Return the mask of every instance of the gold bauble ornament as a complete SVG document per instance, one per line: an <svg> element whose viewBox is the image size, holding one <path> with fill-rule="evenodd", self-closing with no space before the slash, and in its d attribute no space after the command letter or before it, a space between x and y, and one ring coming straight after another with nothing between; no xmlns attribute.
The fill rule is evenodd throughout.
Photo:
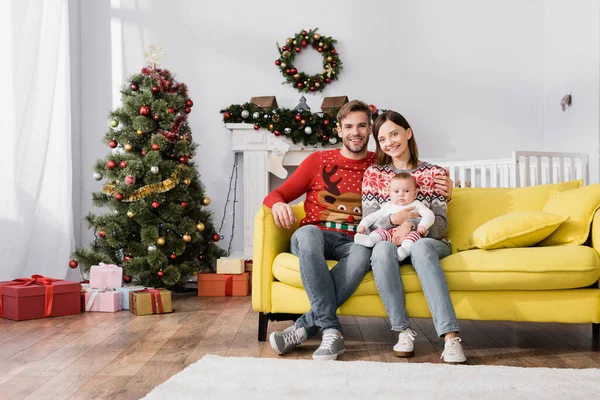
<svg viewBox="0 0 600 400"><path fill-rule="evenodd" d="M303 119L300 121L302 125L305 125L306 124L306 120L304 119Z"/></svg>
<svg viewBox="0 0 600 400"><path fill-rule="evenodd" d="M129 218L133 218L135 216L134 212L130 211L129 210L126 214Z"/></svg>
<svg viewBox="0 0 600 400"><path fill-rule="evenodd" d="M188 234L184 234L182 237L183 241L187 243L189 243L192 239L192 237Z"/></svg>
<svg viewBox="0 0 600 400"><path fill-rule="evenodd" d="M274 125L272 124L271 123L268 127L269 130L272 131L274 130Z"/></svg>
<svg viewBox="0 0 600 400"><path fill-rule="evenodd" d="M162 246L165 244L165 239L161 237L158 237L156 241L157 245Z"/></svg>
<svg viewBox="0 0 600 400"><path fill-rule="evenodd" d="M296 74L293 76L295 79L299 79L300 78L300 74Z"/></svg>
<svg viewBox="0 0 600 400"><path fill-rule="evenodd" d="M287 64L283 62L282 62L280 66L282 67L280 68L286 68L287 66Z"/></svg>
<svg viewBox="0 0 600 400"><path fill-rule="evenodd" d="M287 38L286 40L286 44L290 44L291 43L293 39L291 38Z"/></svg>
<svg viewBox="0 0 600 400"><path fill-rule="evenodd" d="M130 152L133 148L131 144L125 144L124 146L124 150L129 152L129 150Z"/></svg>
<svg viewBox="0 0 600 400"><path fill-rule="evenodd" d="M143 136L143 131L140 129L138 129L137 132L137 134L141 136L142 134Z"/></svg>
<svg viewBox="0 0 600 400"><path fill-rule="evenodd" d="M292 44L293 42L293 45L297 45L298 44L297 40L293 40Z"/></svg>
<svg viewBox="0 0 600 400"><path fill-rule="evenodd" d="M316 33L313 35L314 40L320 40L321 36L320 34Z"/></svg>
<svg viewBox="0 0 600 400"><path fill-rule="evenodd" d="M207 206L209 205L211 201L210 198L205 196L204 198L203 196L201 203L202 201L202 205Z"/></svg>
<svg viewBox="0 0 600 400"><path fill-rule="evenodd" d="M316 82L315 85L315 87L320 87L320 83L318 82Z"/></svg>
<svg viewBox="0 0 600 400"><path fill-rule="evenodd" d="M189 179L185 179L184 182L184 184L189 186L191 184L191 180Z"/></svg>
<svg viewBox="0 0 600 400"><path fill-rule="evenodd" d="M329 56L325 59L329 62L332 62L333 60L334 59L330 56Z"/></svg>
<svg viewBox="0 0 600 400"><path fill-rule="evenodd" d="M323 42L319 42L318 46L321 47L325 46L324 45L324 43Z"/></svg>
<svg viewBox="0 0 600 400"><path fill-rule="evenodd" d="M196 226L197 230L201 232L204 231L205 227L205 225L201 222L199 222Z"/></svg>

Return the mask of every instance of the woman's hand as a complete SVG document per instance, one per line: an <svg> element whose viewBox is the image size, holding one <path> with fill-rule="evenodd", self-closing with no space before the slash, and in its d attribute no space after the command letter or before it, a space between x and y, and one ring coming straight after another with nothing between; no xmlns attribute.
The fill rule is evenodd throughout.
<svg viewBox="0 0 600 400"><path fill-rule="evenodd" d="M408 234L412 229L412 223L409 221L405 221L400 227L396 229L392 237L392 241L396 246L400 246Z"/></svg>
<svg viewBox="0 0 600 400"><path fill-rule="evenodd" d="M390 221L393 225L398 226L402 225L403 223L412 219L418 218L421 216L416 212L414 212L415 206L407 208L390 215Z"/></svg>
<svg viewBox="0 0 600 400"><path fill-rule="evenodd" d="M438 175L434 177L435 189L449 201L452 197L452 195L454 184L453 180L450 177L449 171L447 169L445 175Z"/></svg>
<svg viewBox="0 0 600 400"><path fill-rule="evenodd" d="M290 228L292 224L296 222L296 219L294 215L291 207L288 203L278 202L272 205L272 210L274 221L277 227Z"/></svg>

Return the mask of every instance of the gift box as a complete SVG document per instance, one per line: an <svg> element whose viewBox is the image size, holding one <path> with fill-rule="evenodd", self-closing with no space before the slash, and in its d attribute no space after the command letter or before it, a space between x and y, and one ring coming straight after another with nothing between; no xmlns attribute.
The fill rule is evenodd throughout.
<svg viewBox="0 0 600 400"><path fill-rule="evenodd" d="M245 265L245 260L238 258L232 258L222 257L217 259L217 263L216 274L240 274L244 273Z"/></svg>
<svg viewBox="0 0 600 400"><path fill-rule="evenodd" d="M129 304L130 292L135 291L141 291L147 288L144 286L124 286L120 288L115 289L118 291L122 293L122 306L123 310L129 310L130 308ZM153 288L149 288L147 289L151 289Z"/></svg>
<svg viewBox="0 0 600 400"><path fill-rule="evenodd" d="M82 289L84 294L85 311L90 312L116 312L123 309L122 303L122 293L113 289L93 289L88 286L90 285L82 285Z"/></svg>
<svg viewBox="0 0 600 400"><path fill-rule="evenodd" d="M122 286L123 272L123 268L116 265L101 264L101 265L92 266L90 269L90 275L89 279L91 288L97 288L101 289L108 288L116 289Z"/></svg>
<svg viewBox="0 0 600 400"><path fill-rule="evenodd" d="M198 282L198 296L247 296L250 292L250 272L245 272L241 274L224 274L203 273L197 274Z"/></svg>
<svg viewBox="0 0 600 400"><path fill-rule="evenodd" d="M168 313L172 312L171 296L171 292L165 289L146 289L139 291L135 291L129 292L129 300L130 312L139 315L146 315Z"/></svg>
<svg viewBox="0 0 600 400"><path fill-rule="evenodd" d="M80 304L81 283L50 278L40 275L34 275L30 278L22 278L11 281L0 282L0 317L17 321L77 314L81 313Z"/></svg>

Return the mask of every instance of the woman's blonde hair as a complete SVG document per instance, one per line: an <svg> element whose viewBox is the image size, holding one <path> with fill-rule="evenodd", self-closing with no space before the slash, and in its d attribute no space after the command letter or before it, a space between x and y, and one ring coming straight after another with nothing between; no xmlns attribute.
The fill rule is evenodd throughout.
<svg viewBox="0 0 600 400"><path fill-rule="evenodd" d="M386 121L390 121L406 130L410 129L412 130L407 120L399 113L390 110L379 115L376 119L373 126L373 135L376 146L376 164L383 166L386 165L391 164L392 158L383 152L379 143L378 136L379 130ZM418 148L413 130L410 140L408 138L408 148L411 154L409 165L410 169L416 168L419 160Z"/></svg>

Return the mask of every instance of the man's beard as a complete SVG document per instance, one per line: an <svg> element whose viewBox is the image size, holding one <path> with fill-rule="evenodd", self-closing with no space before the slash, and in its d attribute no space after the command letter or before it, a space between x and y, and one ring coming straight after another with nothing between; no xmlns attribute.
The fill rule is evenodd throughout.
<svg viewBox="0 0 600 400"><path fill-rule="evenodd" d="M359 148L355 145L353 145L350 141L350 137L348 137L343 140L343 144L350 152L355 153L359 153L363 152L368 145L368 139L364 139L364 141L363 145Z"/></svg>

